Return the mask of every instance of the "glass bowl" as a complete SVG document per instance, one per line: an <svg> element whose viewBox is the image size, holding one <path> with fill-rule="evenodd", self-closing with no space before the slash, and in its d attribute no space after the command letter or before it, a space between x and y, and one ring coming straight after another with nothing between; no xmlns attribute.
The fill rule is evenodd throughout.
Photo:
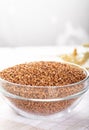
<svg viewBox="0 0 89 130"><path fill-rule="evenodd" d="M84 79L78 82L76 82L72 84L61 86L38 86L22 85L6 81L6 80L0 78L0 91L4 100L11 108L15 110L15 112L27 118L34 119L45 119L59 117L63 116L66 113L71 111L80 101L88 89L89 83L88 81L89 77L88 71L86 69L74 64L70 63L65 63L68 64L72 64L72 65L80 68L81 69L82 69L86 76Z"/></svg>

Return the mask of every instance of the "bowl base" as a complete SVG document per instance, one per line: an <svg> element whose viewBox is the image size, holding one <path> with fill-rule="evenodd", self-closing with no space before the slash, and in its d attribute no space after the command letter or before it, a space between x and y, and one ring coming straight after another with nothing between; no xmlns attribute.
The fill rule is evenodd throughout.
<svg viewBox="0 0 89 130"><path fill-rule="evenodd" d="M52 120L61 118L61 120L63 116L64 117L70 114L67 114L72 112L70 111L74 111L73 110L77 105L80 101L81 99L80 97L78 100L69 107L66 109L57 113L51 114L52 115L47 115L43 116L39 114L40 115L36 114L32 114L24 111L20 109L13 105L14 104L9 103L10 107L14 110L15 113L25 118L36 120Z"/></svg>

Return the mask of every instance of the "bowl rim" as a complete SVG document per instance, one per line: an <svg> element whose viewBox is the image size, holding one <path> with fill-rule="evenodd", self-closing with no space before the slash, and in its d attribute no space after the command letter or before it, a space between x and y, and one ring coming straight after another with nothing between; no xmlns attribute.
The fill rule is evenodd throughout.
<svg viewBox="0 0 89 130"><path fill-rule="evenodd" d="M89 71L85 68L79 65L69 62L66 62L62 61L64 62L60 61L62 62L58 61L61 63L72 65L77 67L81 69L86 73L86 77L82 80L81 80L78 82L77 82L70 84L57 86L53 85L55 86L39 86L33 85L35 86L31 85L25 85L11 82L4 79L0 77L0 81L3 82L5 82L11 85L14 85L20 87L18 86L25 87L23 86L29 87L33 87L31 88L35 87L40 88L40 87L44 88L48 87L52 88L51 87L53 88L56 87L54 88L59 87L67 87L76 85L81 83L85 81L89 78Z"/></svg>

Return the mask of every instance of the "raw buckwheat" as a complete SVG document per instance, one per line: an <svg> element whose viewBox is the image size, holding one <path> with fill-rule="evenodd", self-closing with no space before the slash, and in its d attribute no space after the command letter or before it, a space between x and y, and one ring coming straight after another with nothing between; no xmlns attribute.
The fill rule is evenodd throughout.
<svg viewBox="0 0 89 130"><path fill-rule="evenodd" d="M68 85L78 82L82 80L86 77L86 75L81 68L77 67L73 65L58 62L46 61L40 61L38 62L33 62L16 65L12 67L5 69L0 72L0 77L5 80L10 81L5 84L2 86L6 89L5 90L12 94L26 98L41 99L53 99L66 97L76 93L82 90L83 86L83 84L71 86L72 87L69 86ZM16 106L20 109L21 109L27 112L45 115L47 115L55 113L65 109L73 103L77 98L67 100L57 101L33 101L26 99L28 100L21 100L17 98L13 98L9 97L7 98ZM10 82L13 83L17 83L15 84L10 84ZM67 86L63 87L65 85L67 85Z"/></svg>

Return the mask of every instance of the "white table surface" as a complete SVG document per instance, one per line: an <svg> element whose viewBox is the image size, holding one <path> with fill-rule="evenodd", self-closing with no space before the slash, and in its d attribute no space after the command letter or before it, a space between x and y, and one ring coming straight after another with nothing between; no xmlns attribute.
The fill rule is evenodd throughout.
<svg viewBox="0 0 89 130"><path fill-rule="evenodd" d="M36 120L26 119L17 115L16 114L16 113L3 102L2 98L0 98L0 130L89 130L89 91L88 91L85 96L76 108L69 114L62 118L58 118L54 120L44 121L40 120ZM14 65L14 64L23 62L41 59L52 59L59 60L58 56L59 54L64 52L68 52L72 51L74 47L23 47L21 48L0 48L0 69L2 69L8 66ZM79 47L79 51L84 51L82 47Z"/></svg>

